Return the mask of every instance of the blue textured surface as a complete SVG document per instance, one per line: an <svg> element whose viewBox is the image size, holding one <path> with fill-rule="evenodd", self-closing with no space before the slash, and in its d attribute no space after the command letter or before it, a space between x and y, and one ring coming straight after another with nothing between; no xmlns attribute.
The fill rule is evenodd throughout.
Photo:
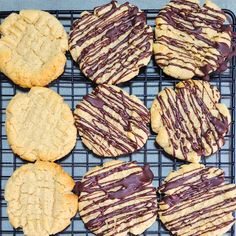
<svg viewBox="0 0 236 236"><path fill-rule="evenodd" d="M84 9L92 9L96 6L109 2L108 0L0 0L0 9L1 11L8 10L18 10L26 8L41 9L59 9L57 10L64 9L69 9L73 10ZM129 2L134 4L144 9L159 9L164 6L167 2L170 2L167 0L129 0ZM236 1L234 0L212 0L222 8L229 9L234 12L236 12ZM121 2L126 2L126 0L119 0L118 2L123 3ZM199 1L202 3L205 1Z"/></svg>

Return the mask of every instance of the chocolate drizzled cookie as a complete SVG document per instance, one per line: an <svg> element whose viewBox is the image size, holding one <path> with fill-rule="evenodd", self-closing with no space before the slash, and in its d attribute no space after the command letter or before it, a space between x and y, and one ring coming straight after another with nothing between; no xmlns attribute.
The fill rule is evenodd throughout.
<svg viewBox="0 0 236 236"><path fill-rule="evenodd" d="M220 236L227 232L234 223L235 220L231 213L236 210L236 185L224 183L224 174L223 170L213 167L204 167L204 165L196 164L191 164L187 165L184 165L178 170L169 174L158 191L165 196L159 204L159 216L166 228L170 230L173 235L190 236L211 236L215 235Z"/></svg>
<svg viewBox="0 0 236 236"><path fill-rule="evenodd" d="M129 232L138 236L155 222L157 215L157 206L156 189L152 186L153 174L148 165L141 167L134 162L111 161L106 163L102 166L91 169L83 178L81 182L77 182L74 190L79 196L79 213L87 228L97 235L100 236L104 235L109 236L126 236Z"/></svg>
<svg viewBox="0 0 236 236"><path fill-rule="evenodd" d="M153 131L158 133L156 141L165 151L176 158L192 162L199 162L201 156L208 156L214 153L224 145L224 137L228 131L231 120L231 117L228 109L224 104L218 103L220 98L220 94L218 90L205 81L188 80L178 83L175 90L168 88L166 88L158 94L151 107L151 122Z"/></svg>
<svg viewBox="0 0 236 236"><path fill-rule="evenodd" d="M95 153L100 156L114 157L119 155L131 153L141 148L146 142L149 135L149 130L147 126L150 120L150 114L147 109L137 97L130 95L118 87L111 85L99 85L92 93L85 96L82 101L76 107L74 114L76 126L84 144Z"/></svg>
<svg viewBox="0 0 236 236"><path fill-rule="evenodd" d="M171 0L169 4L161 10L156 19L156 25L155 34L156 40L154 44L154 49L155 59L157 63L163 70L167 74L175 78L182 79L190 79L194 76L203 77L208 80L209 73L219 70L225 70L228 59L232 56L232 45L231 41L232 31L232 27L224 25L226 17L223 11L217 6L209 0L200 8L198 0Z"/></svg>
<svg viewBox="0 0 236 236"><path fill-rule="evenodd" d="M104 83L109 84L116 84L127 81L131 79L138 74L140 67L147 65L151 57L152 52L153 34L151 27L146 25L146 15L137 7L132 5L127 2L119 6L116 1L112 1L111 3L95 8L93 13L85 12L82 13L80 18L73 23L72 30L69 37L69 48L73 58L79 65L83 73L94 82L98 84Z"/></svg>

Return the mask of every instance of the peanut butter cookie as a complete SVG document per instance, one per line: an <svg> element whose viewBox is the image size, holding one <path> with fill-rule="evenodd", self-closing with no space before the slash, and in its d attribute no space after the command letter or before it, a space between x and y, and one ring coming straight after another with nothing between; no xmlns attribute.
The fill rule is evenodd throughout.
<svg viewBox="0 0 236 236"><path fill-rule="evenodd" d="M147 125L150 120L150 114L148 110L136 96L130 95L121 89L113 85L107 85L99 85L92 93L85 96L82 101L77 106L74 113L75 120L75 124L82 139L82 142L97 155L107 157L115 157L124 154L131 153L143 147L147 140L149 135L149 129Z"/></svg>
<svg viewBox="0 0 236 236"><path fill-rule="evenodd" d="M70 223L71 218L76 214L78 207L78 197L71 192L75 184L73 180L62 168L62 167L54 163L37 161L35 164L27 164L22 166L16 170L7 182L5 189L5 199L7 202L7 212L10 222L14 228L22 228L25 235L30 236L34 236L38 235L43 236L47 236L58 233L67 227Z"/></svg>
<svg viewBox="0 0 236 236"><path fill-rule="evenodd" d="M151 107L151 123L153 131L157 133L156 142L169 154L179 159L191 162L199 162L202 155L203 156L208 156L214 153L224 145L224 137L228 132L231 121L231 117L228 108L223 104L219 103L220 94L216 87L212 86L207 81L193 80L187 80L177 84L176 89L166 88L158 94Z"/></svg>
<svg viewBox="0 0 236 236"><path fill-rule="evenodd" d="M163 70L167 74L175 78L182 79L190 79L195 76L202 77L208 79L210 73L219 70L224 70L228 67L226 65L232 51L232 44L231 40L232 32L232 28L223 24L226 22L226 15L220 8L209 0L201 7L198 0L171 0L159 13L156 19L155 37L154 48L155 59L157 63Z"/></svg>
<svg viewBox="0 0 236 236"><path fill-rule="evenodd" d="M81 182L77 182L74 190L79 194L79 213L87 228L97 235L115 236L125 236L129 233L136 235L140 235L155 222L157 215L157 204L156 189L152 186L153 174L148 165L141 167L134 162L110 161L101 166L95 167L85 174Z"/></svg>
<svg viewBox="0 0 236 236"><path fill-rule="evenodd" d="M80 18L76 20L73 24L72 30L69 36L69 48L73 58L79 65L83 73L91 80L98 84L104 83L109 84L118 84L130 80L138 74L140 68L148 64L152 54L153 35L152 28L146 24L146 15L137 7L128 3L128 2L121 5L118 5L116 1L112 1L111 3L101 6L95 8L93 13L85 12L82 13Z"/></svg>
<svg viewBox="0 0 236 236"><path fill-rule="evenodd" d="M77 133L72 112L67 104L65 104L62 97L54 91L47 88L39 87L33 87L29 93L23 94L20 93L14 96L8 105L6 111L6 130L8 141L14 153L18 154L22 159L30 161L40 160L49 161L54 161L63 157L71 151L75 145Z"/></svg>
<svg viewBox="0 0 236 236"><path fill-rule="evenodd" d="M18 13L20 14L13 13L8 16L0 26L0 32L1 36L0 41L0 71L10 78L12 81L22 87L30 88L34 86L44 86L56 79L63 73L66 60L65 53L68 49L68 41L66 32L60 22L52 15L46 12L38 10L23 10Z"/></svg>
<svg viewBox="0 0 236 236"><path fill-rule="evenodd" d="M235 220L232 214L236 209L236 188L235 184L224 183L224 174L223 170L213 167L206 167L202 165L194 163L188 165L184 165L178 170L171 173L167 176L159 190L164 196L162 200L159 204L159 215L160 219L167 229L169 229L173 235L182 236L190 236L194 235L199 236L220 236L227 232L235 222Z"/></svg>

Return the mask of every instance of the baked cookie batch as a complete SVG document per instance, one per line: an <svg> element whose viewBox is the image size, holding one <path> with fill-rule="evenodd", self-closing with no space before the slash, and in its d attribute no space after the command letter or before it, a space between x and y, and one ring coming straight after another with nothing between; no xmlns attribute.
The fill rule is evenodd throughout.
<svg viewBox="0 0 236 236"><path fill-rule="evenodd" d="M27 236L48 236L64 230L78 211L86 227L94 234L100 236L124 236L129 234L140 235L159 218L165 226L173 235L186 236L196 235L219 236L228 231L235 221L232 214L236 209L236 185L225 183L223 170L213 167L206 167L199 163L201 159L218 151L224 144L224 137L230 129L231 118L229 110L226 105L220 103L220 92L207 81L211 72L226 70L228 62L234 54L232 39L232 28L225 25L226 17L223 11L209 0L201 8L197 0L172 0L159 13L156 19L155 38L151 27L147 25L145 14L137 7L128 3L120 5L115 1L95 8L92 12L83 12L78 20L74 21L68 37L60 22L53 16L46 12L37 10L25 10L9 15L0 26L0 71L16 84L25 88L30 88L28 93L16 94L9 103L6 110L6 131L9 144L15 154L23 159L33 163L26 164L17 169L7 182L5 189L5 199L7 203L7 214L13 227L22 229ZM76 182L57 164L53 163L71 152L75 145L78 133L85 146L98 156L114 158L136 152L145 145L150 134L149 123L152 129L157 134L156 141L171 157L189 162L167 176L162 185L157 189L152 184L154 176L149 165L139 166L135 161L128 162L113 160L91 169L86 173L81 181ZM148 64L153 53L157 64L167 75L183 81L176 84L175 88L164 88L154 99L150 112L136 96L128 94L116 85L134 78L139 72L140 68ZM73 113L60 95L45 86L57 78L63 73L66 60L65 54L68 49L85 76L97 84L93 91L85 96L77 105ZM157 197L157 190L162 195L159 201Z"/></svg>

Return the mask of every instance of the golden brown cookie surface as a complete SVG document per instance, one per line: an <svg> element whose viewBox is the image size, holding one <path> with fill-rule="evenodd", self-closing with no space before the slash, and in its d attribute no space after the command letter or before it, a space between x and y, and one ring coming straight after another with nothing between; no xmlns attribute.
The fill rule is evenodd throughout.
<svg viewBox="0 0 236 236"><path fill-rule="evenodd" d="M138 74L139 70L142 66L147 65L151 57L152 52L153 34L151 27L146 24L146 18L143 12L136 7L128 3L118 5L116 1L112 1L111 3L95 8L93 13L85 12L81 13L81 18L77 20L73 23L73 27L69 37L69 48L73 58L79 65L83 73L89 78L96 83L116 84L127 81L131 79Z"/></svg>
<svg viewBox="0 0 236 236"><path fill-rule="evenodd" d="M40 235L41 236L47 236L58 233L68 226L72 217L76 214L78 205L78 197L71 192L75 184L73 180L62 168L62 167L54 163L37 161L35 164L26 164L17 169L9 179L6 185L5 192L5 199L7 202L7 211L9 219L14 229L19 227L23 229L25 235L32 236Z"/></svg>
<svg viewBox="0 0 236 236"><path fill-rule="evenodd" d="M20 14L13 13L4 20L0 27L0 32L2 36L0 40L0 71L10 78L12 81L22 87L30 88L34 86L44 86L56 79L63 73L66 60L65 53L68 48L68 44L67 35L61 23L52 15L46 12L38 10L23 10L18 13Z"/></svg>
<svg viewBox="0 0 236 236"><path fill-rule="evenodd" d="M225 61L230 54L232 45L231 40L232 30L229 26L225 26L226 17L223 11L217 6L209 0L201 7L198 0L171 0L159 13L156 19L156 23L155 34L156 40L154 44L154 49L155 59L157 63L163 70L167 74L175 78L182 79L190 79L195 76L208 78L209 73L218 70L223 70L226 65Z"/></svg>
<svg viewBox="0 0 236 236"><path fill-rule="evenodd" d="M157 133L156 142L169 154L179 159L191 162L199 162L202 155L203 156L208 156L214 153L224 145L224 137L228 131L231 121L231 117L228 108L223 104L219 102L220 94L216 87L211 86L209 82L197 80L187 80L177 84L176 89L166 88L159 93L152 104L151 111L151 123L153 131Z"/></svg>
<svg viewBox="0 0 236 236"><path fill-rule="evenodd" d="M159 189L160 193L165 195L159 205L159 216L164 225L170 230L173 235L188 236L194 235L199 236L220 236L227 232L234 223L235 220L231 213L236 210L236 186L233 184L224 183L224 174L223 170L213 167L204 167L204 165L196 164L183 165L180 169L169 174L162 185Z"/></svg>
<svg viewBox="0 0 236 236"><path fill-rule="evenodd" d="M95 153L100 156L111 157L119 156L119 155L131 153L143 147L146 142L149 135L149 129L147 126L150 120L150 115L148 110L136 96L130 95L121 89L113 85L98 85L92 93L85 96L82 101L77 106L74 113L75 121L76 126L84 144Z"/></svg>
<svg viewBox="0 0 236 236"><path fill-rule="evenodd" d="M110 161L101 166L95 167L85 174L81 182L77 182L75 190L80 194L79 199L79 213L87 228L97 235L104 235L108 236L112 235L121 236L126 236L129 232L133 234L138 235L143 232L155 222L157 214L157 204L156 189L152 186L153 174L149 168L149 166L140 167L134 162Z"/></svg>
<svg viewBox="0 0 236 236"><path fill-rule="evenodd" d="M62 97L51 89L40 87L33 87L27 94L20 93L16 94L9 103L6 110L6 130L8 141L14 153L18 154L22 159L30 161L40 160L49 161L54 161L63 157L71 151L75 145L77 132L74 123L74 118L69 106L64 101Z"/></svg>

